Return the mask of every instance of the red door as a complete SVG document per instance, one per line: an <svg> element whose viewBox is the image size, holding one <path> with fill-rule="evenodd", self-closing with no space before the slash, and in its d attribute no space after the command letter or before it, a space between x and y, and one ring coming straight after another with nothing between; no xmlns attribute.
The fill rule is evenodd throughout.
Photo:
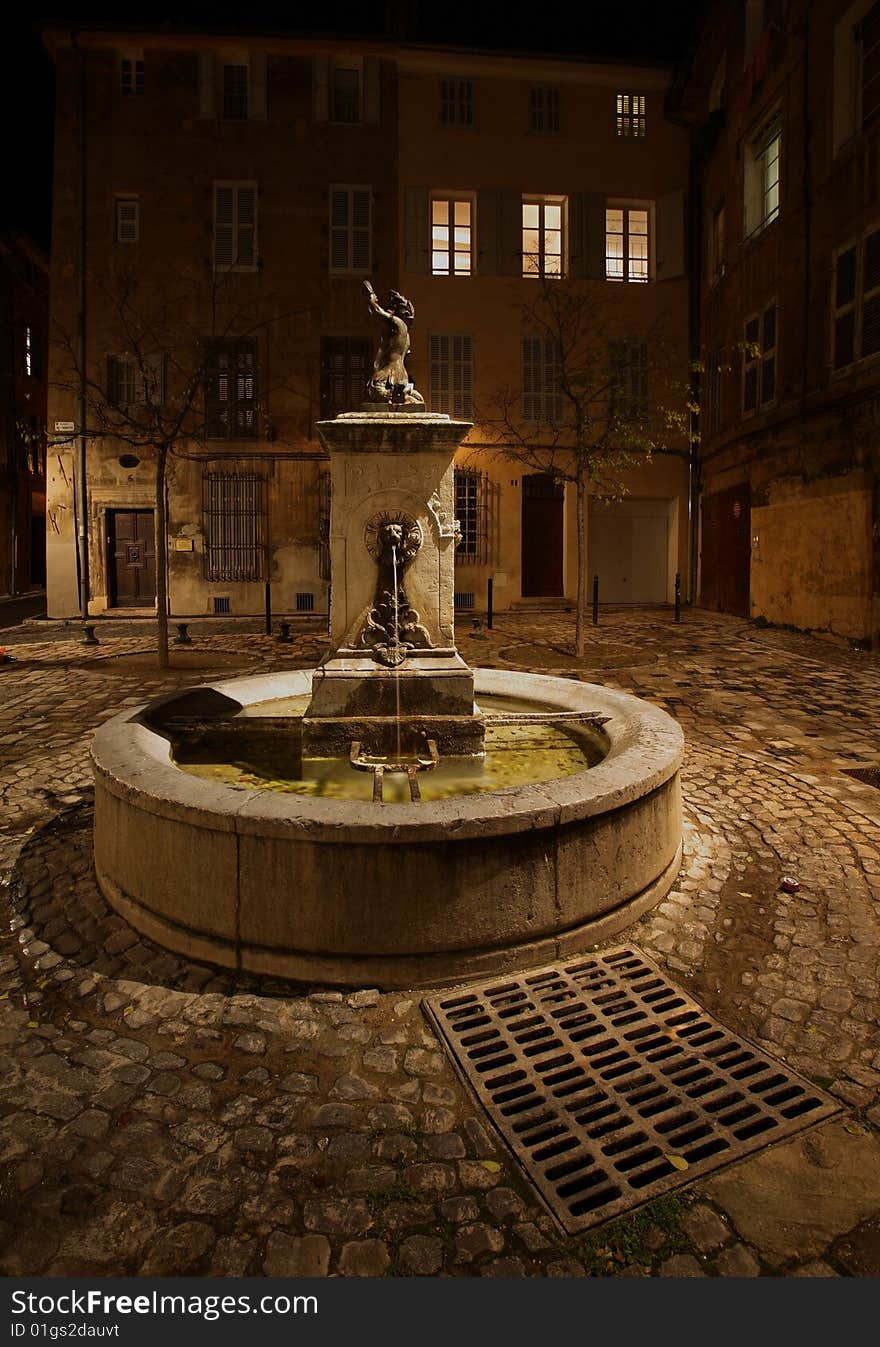
<svg viewBox="0 0 880 1347"><path fill-rule="evenodd" d="M114 607L153 607L156 600L154 515L150 510L126 511L108 511L108 546L109 604Z"/></svg>
<svg viewBox="0 0 880 1347"><path fill-rule="evenodd" d="M750 489L747 483L702 498L701 586L700 603L704 607L748 618L750 611L750 558L751 554Z"/></svg>
<svg viewBox="0 0 880 1347"><path fill-rule="evenodd" d="M548 474L532 474L522 478L522 595L538 597L563 596L563 569L564 484Z"/></svg>

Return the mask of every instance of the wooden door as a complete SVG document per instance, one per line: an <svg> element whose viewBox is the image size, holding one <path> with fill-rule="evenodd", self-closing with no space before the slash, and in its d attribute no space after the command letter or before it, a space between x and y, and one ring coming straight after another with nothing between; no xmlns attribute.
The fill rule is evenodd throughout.
<svg viewBox="0 0 880 1347"><path fill-rule="evenodd" d="M563 572L564 485L549 474L532 474L522 478L522 596L547 597L562 596L564 592Z"/></svg>
<svg viewBox="0 0 880 1347"><path fill-rule="evenodd" d="M114 607L153 607L156 599L154 514L148 510L124 511L108 511L108 550L109 604Z"/></svg>
<svg viewBox="0 0 880 1347"><path fill-rule="evenodd" d="M751 554L750 487L745 483L702 499L701 566L700 603L704 607L745 617L750 615L750 558Z"/></svg>

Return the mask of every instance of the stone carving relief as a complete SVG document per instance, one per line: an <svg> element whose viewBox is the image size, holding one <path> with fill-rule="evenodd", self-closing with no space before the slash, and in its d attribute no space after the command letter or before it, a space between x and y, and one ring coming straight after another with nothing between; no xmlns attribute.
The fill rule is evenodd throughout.
<svg viewBox="0 0 880 1347"><path fill-rule="evenodd" d="M404 573L421 547L423 539L421 527L415 519L402 512L384 512L371 518L365 527L364 538L366 549L377 565L378 571L375 598L360 635L358 645L369 650L375 662L391 668L401 665L412 650L431 648L430 636L420 621L420 615L409 603L403 584Z"/></svg>

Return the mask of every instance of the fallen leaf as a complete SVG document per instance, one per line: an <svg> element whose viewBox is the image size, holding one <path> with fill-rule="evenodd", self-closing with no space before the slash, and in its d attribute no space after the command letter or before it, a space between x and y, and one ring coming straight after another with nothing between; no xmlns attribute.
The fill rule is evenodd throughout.
<svg viewBox="0 0 880 1347"><path fill-rule="evenodd" d="M122 1014L126 1015L135 1009L133 1002L128 1004L128 1005L124 1007Z"/></svg>
<svg viewBox="0 0 880 1347"><path fill-rule="evenodd" d="M500 1172L501 1166L498 1162L491 1160L484 1160L480 1162L485 1169L491 1173L495 1173Z"/></svg>
<svg viewBox="0 0 880 1347"><path fill-rule="evenodd" d="M745 891L738 891L738 896L749 897L753 896L752 893Z"/></svg>
<svg viewBox="0 0 880 1347"><path fill-rule="evenodd" d="M676 1170L683 1171L687 1170L689 1166L688 1162L682 1156L669 1154L664 1157L673 1165Z"/></svg>
<svg viewBox="0 0 880 1347"><path fill-rule="evenodd" d="M869 1135L868 1130L860 1124L852 1120L848 1120L843 1125L846 1132L855 1136L864 1136Z"/></svg>
<svg viewBox="0 0 880 1347"><path fill-rule="evenodd" d="M27 1023L27 1027L31 1028L35 1028L39 1027L39 1022L30 1019Z"/></svg>

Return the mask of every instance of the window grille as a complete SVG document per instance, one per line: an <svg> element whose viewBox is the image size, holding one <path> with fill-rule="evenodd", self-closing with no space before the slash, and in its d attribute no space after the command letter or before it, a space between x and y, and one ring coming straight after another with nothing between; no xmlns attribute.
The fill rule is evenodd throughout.
<svg viewBox="0 0 880 1347"><path fill-rule="evenodd" d="M296 607L296 612L313 612L315 605L313 592L298 592L295 597Z"/></svg>
<svg viewBox="0 0 880 1347"><path fill-rule="evenodd" d="M214 582L257 581L264 579L265 569L266 539L265 478L256 474L206 473L203 478L203 493L205 524L205 579Z"/></svg>
<svg viewBox="0 0 880 1347"><path fill-rule="evenodd" d="M139 241L139 211L140 203L138 198L116 198L116 241L120 243L130 243Z"/></svg>
<svg viewBox="0 0 880 1347"><path fill-rule="evenodd" d="M487 474L476 470L455 469L455 516L459 523L461 538L455 553L456 565L483 564L488 561L489 549L489 506L490 494Z"/></svg>
<svg viewBox="0 0 880 1347"><path fill-rule="evenodd" d="M257 434L258 409L257 400L257 344L255 340L240 340L212 339L207 342L206 359L206 434L209 439L254 439Z"/></svg>

